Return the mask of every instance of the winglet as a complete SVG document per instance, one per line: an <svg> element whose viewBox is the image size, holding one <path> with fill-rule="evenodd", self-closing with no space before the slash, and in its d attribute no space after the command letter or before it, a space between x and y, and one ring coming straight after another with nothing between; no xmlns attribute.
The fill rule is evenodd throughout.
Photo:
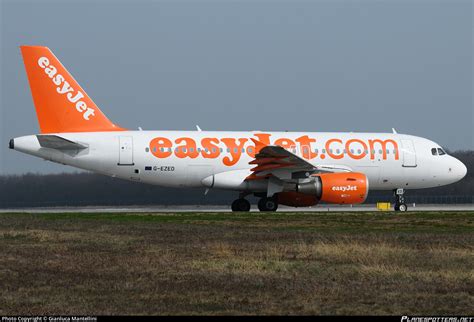
<svg viewBox="0 0 474 322"><path fill-rule="evenodd" d="M262 149L267 146L266 144L260 141L255 139L256 138L252 138L250 139L254 142L255 146L255 150L256 150L255 152L256 154Z"/></svg>

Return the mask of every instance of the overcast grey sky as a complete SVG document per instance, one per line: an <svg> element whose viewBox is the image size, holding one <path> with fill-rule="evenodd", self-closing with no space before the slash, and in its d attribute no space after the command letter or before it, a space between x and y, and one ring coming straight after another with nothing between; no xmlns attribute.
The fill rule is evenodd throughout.
<svg viewBox="0 0 474 322"><path fill-rule="evenodd" d="M198 124L205 130L258 130L390 132L393 126L400 132L429 138L452 150L474 148L473 81L473 1L388 1L151 1L1 1L0 173L51 172L67 171L68 167L53 164L6 149L10 137L38 133L38 125L18 45L24 44L49 46L107 116L119 125L129 128L190 130Z"/></svg>

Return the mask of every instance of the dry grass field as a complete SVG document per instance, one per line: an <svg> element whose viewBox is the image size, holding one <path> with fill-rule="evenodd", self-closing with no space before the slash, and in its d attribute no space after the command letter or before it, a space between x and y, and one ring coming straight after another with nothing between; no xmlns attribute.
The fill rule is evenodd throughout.
<svg viewBox="0 0 474 322"><path fill-rule="evenodd" d="M105 214L0 214L0 315L35 314L304 314L406 314L417 315L474 314L474 213L458 212L418 213L411 212L404 214L370 213L250 213Z"/></svg>

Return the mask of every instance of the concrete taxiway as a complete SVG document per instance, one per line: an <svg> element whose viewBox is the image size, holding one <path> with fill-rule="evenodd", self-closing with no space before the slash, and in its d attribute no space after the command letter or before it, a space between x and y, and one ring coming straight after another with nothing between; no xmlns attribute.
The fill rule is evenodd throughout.
<svg viewBox="0 0 474 322"><path fill-rule="evenodd" d="M16 208L0 209L0 213L94 213L152 213L195 212L231 212L230 206L220 205L198 205L176 206L163 206L157 205L155 206L100 206L78 207L46 207L24 208ZM351 212L378 211L376 205L370 204L365 205L350 206L332 205L320 205L313 207L297 208L282 206L279 207L278 212ZM450 205L443 204L421 205L411 204L408 211L474 211L474 204ZM251 212L258 212L257 206L253 206Z"/></svg>

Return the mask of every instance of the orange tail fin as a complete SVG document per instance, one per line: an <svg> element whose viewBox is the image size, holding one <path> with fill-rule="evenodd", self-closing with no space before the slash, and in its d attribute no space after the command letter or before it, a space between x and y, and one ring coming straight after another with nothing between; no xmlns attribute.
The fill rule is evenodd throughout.
<svg viewBox="0 0 474 322"><path fill-rule="evenodd" d="M119 131L124 130L111 122L100 110L86 93L69 73L66 69L47 47L35 46L21 46L21 50L40 127L41 133L82 132L113 131Z"/></svg>

